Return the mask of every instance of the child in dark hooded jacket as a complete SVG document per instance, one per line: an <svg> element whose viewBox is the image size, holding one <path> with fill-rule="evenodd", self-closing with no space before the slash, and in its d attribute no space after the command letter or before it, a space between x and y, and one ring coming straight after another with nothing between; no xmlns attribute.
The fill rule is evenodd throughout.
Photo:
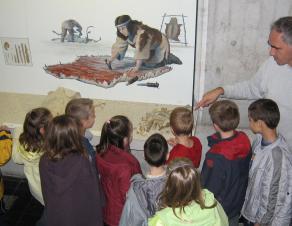
<svg viewBox="0 0 292 226"><path fill-rule="evenodd" d="M40 163L40 175L43 195L45 206L45 211L46 225L53 226L85 226L103 226L101 196L101 192L94 164L89 161L89 156L83 145L83 136L79 124L73 117L62 115L54 118L52 122L49 126L45 136L45 143L44 147L45 153L41 158Z"/></svg>

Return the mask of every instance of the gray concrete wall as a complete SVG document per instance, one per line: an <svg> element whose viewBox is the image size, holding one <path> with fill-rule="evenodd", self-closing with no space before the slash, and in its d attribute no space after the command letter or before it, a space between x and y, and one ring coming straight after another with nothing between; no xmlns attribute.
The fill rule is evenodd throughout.
<svg viewBox="0 0 292 226"><path fill-rule="evenodd" d="M270 26L272 22L280 17L292 15L292 0L209 0L208 7L207 47L204 92L221 85L230 84L248 79L255 73L260 65L268 56L269 47L267 43ZM242 118L241 126L247 126L247 108L250 102L244 101L237 101L240 107ZM203 123L209 123L209 116L205 108L202 119Z"/></svg>

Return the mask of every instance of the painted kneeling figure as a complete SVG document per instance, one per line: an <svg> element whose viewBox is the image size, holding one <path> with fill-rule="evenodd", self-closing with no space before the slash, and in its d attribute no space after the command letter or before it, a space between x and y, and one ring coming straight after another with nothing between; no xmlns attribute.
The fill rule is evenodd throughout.
<svg viewBox="0 0 292 226"><path fill-rule="evenodd" d="M135 49L134 58L136 62L135 67L131 70L136 71L140 71L142 66L148 68L155 68L163 66L169 64L182 64L179 58L174 55L170 53L170 49L169 42L166 36L156 29L143 24L144 23L134 20L132 20L130 16L126 15L121 15L115 19L115 25L117 29L117 38L115 43L113 44L112 49L111 58L106 62L111 69L111 63L116 59L121 60L124 58L129 44Z"/></svg>

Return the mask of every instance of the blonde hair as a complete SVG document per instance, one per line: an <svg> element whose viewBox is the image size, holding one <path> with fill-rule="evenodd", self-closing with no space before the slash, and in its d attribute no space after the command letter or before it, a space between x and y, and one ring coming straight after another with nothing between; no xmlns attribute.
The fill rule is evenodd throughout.
<svg viewBox="0 0 292 226"><path fill-rule="evenodd" d="M171 112L170 117L170 125L175 135L187 135L191 134L193 127L193 116L192 111L185 107L177 107Z"/></svg>
<svg viewBox="0 0 292 226"><path fill-rule="evenodd" d="M85 120L89 118L91 112L90 112L94 107L93 102L94 101L88 98L77 98L69 101L66 106L65 113L67 115L71 116L80 121L81 120Z"/></svg>

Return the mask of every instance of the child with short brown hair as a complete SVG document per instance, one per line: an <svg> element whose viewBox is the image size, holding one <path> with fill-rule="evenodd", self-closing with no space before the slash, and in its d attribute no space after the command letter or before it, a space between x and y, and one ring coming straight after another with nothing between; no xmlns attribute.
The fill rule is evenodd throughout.
<svg viewBox="0 0 292 226"><path fill-rule="evenodd" d="M171 130L174 136L175 136L174 141L174 146L170 152L169 159L168 157L167 163L170 163L174 158L182 157L190 159L193 163L196 168L198 168L200 164L202 151L202 146L200 140L196 137L191 135L193 127L193 116L192 112L188 108L182 107L177 107L171 112L170 119L170 124Z"/></svg>
<svg viewBox="0 0 292 226"><path fill-rule="evenodd" d="M277 103L270 99L259 99L251 104L248 109L249 123L251 131L256 134L256 138L253 143L253 157L250 165L249 178L244 204L241 213L248 222L244 224L250 226L267 225L277 225L286 226L291 225L292 213L292 152L289 148L283 135L277 132L277 127L280 120L280 112Z"/></svg>
<svg viewBox="0 0 292 226"><path fill-rule="evenodd" d="M233 102L229 100L221 100L223 101L218 101L213 104L209 109L209 112L210 116L216 131L216 129L224 132L228 132L233 133L234 130L238 127L240 119L240 116L239 111L237 105Z"/></svg>
<svg viewBox="0 0 292 226"><path fill-rule="evenodd" d="M249 139L245 133L237 130L236 129L239 123L240 117L238 107L234 102L227 100L222 100L214 103L209 110L210 116L216 133L208 137L207 138L210 149L207 151L202 170L202 186L213 192L216 198L222 205L229 219L229 226L238 225L240 211L244 201L244 195L246 190L248 178L249 164L251 153L251 148Z"/></svg>

